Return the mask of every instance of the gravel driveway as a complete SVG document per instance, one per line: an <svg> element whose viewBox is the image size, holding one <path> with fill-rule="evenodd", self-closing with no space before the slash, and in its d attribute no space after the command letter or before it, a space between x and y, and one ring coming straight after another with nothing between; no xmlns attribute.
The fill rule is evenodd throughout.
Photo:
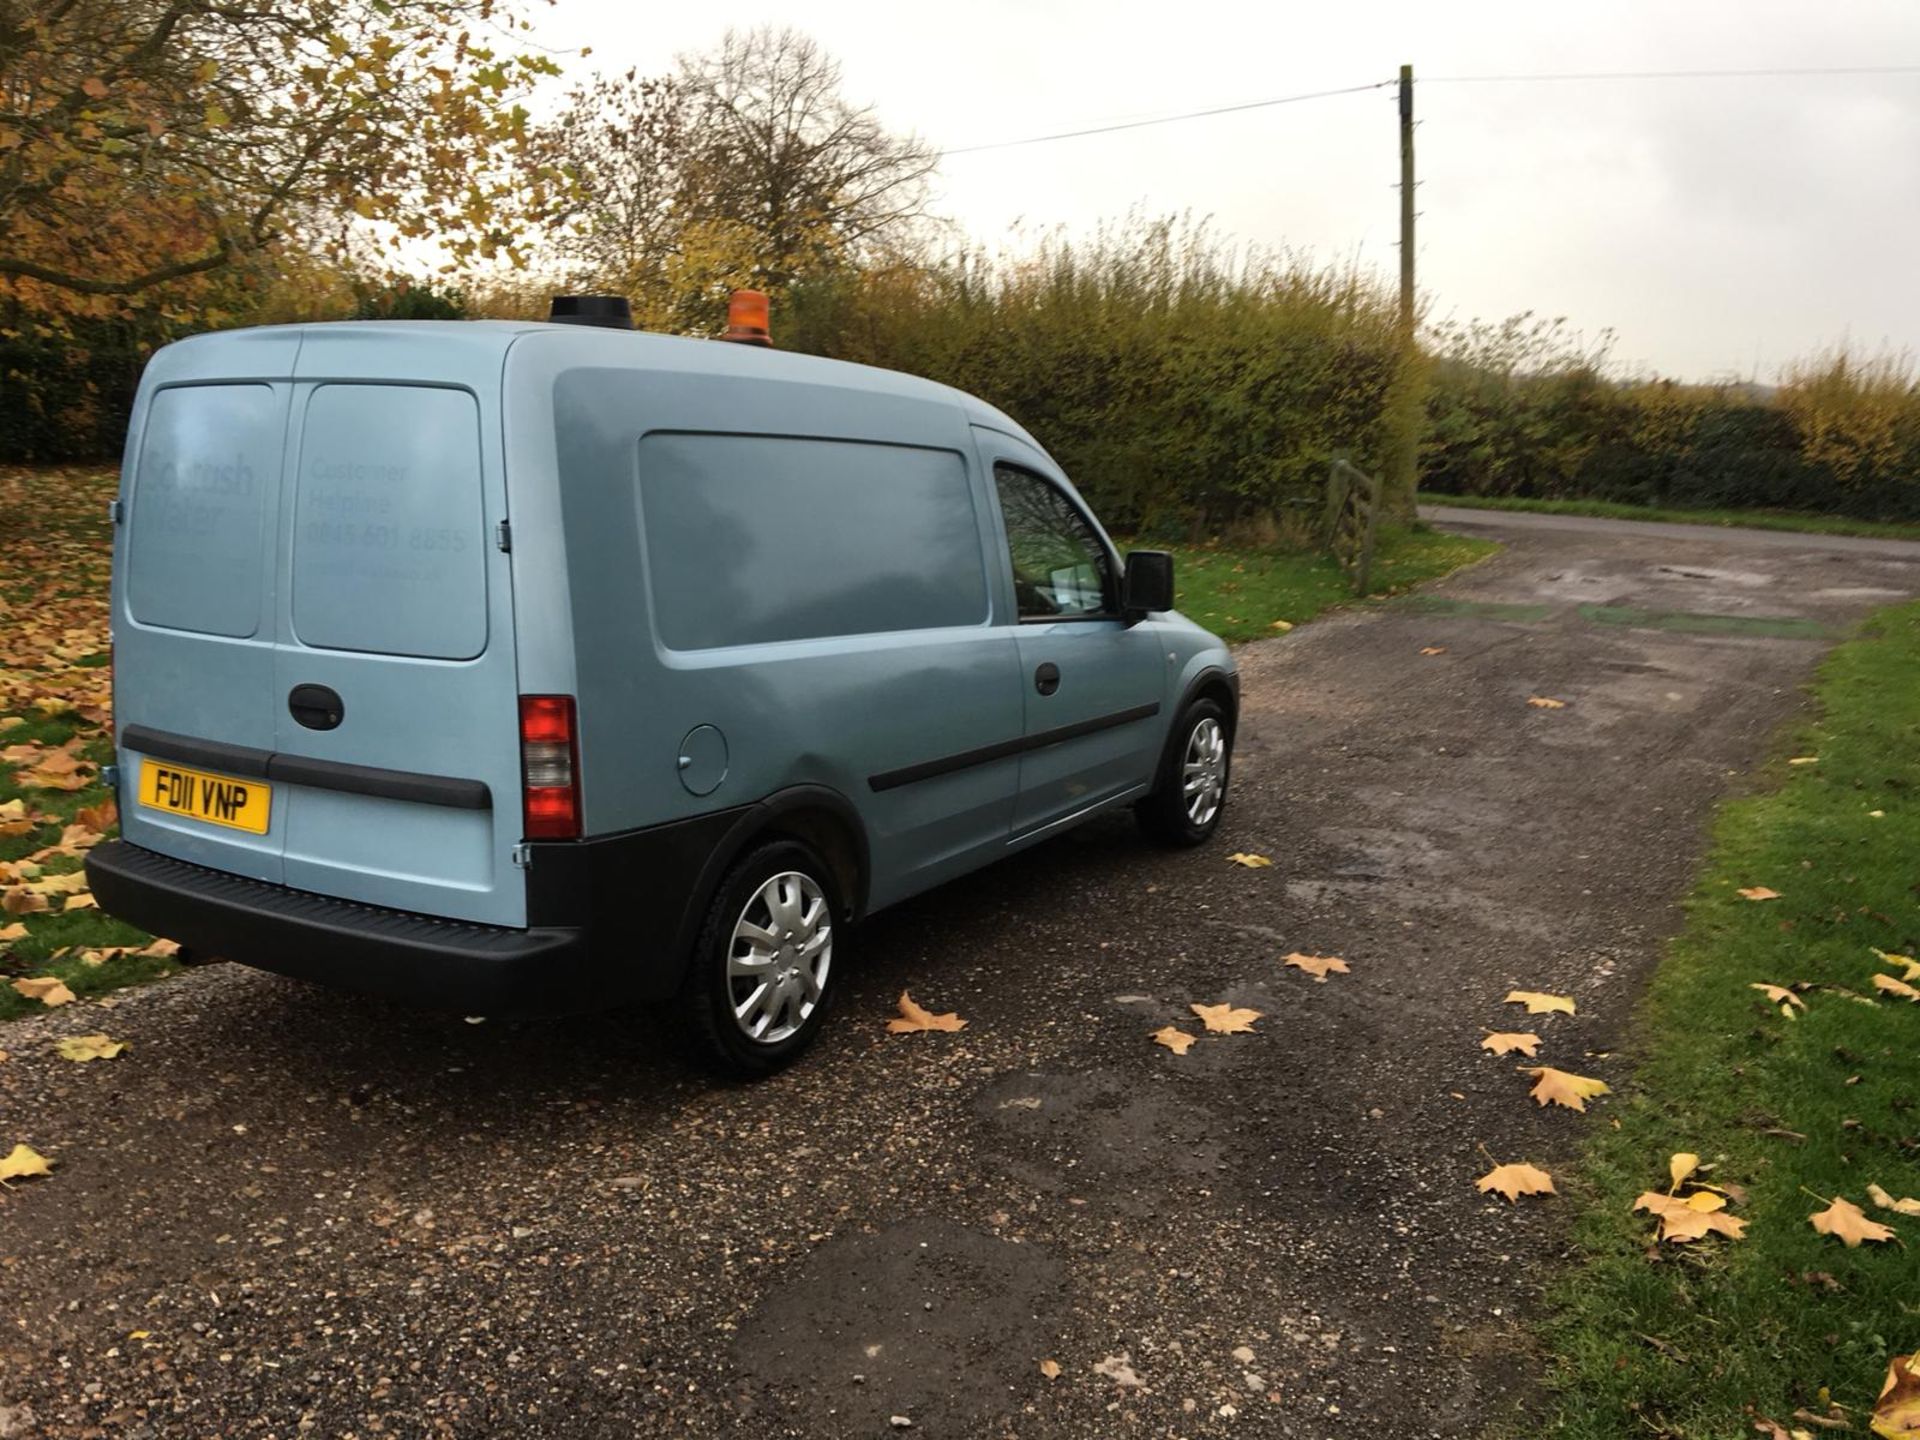
<svg viewBox="0 0 1920 1440"><path fill-rule="evenodd" d="M1459 512L1444 520L1509 542L1501 556L1411 600L1335 617L1249 648L1233 802L1216 845L1176 856L1146 848L1118 816L882 916L863 931L840 1013L810 1060L759 1087L726 1087L684 1074L627 1018L484 1024L402 1011L226 965L0 1029L0 1150L23 1139L58 1161L54 1175L0 1194L0 1437L143 1436L1466 1436L1525 1400L1538 1367L1527 1337L1540 1286L1564 1247L1557 1201L1508 1206L1473 1189L1489 1158L1567 1162L1585 1119L1529 1103L1524 1078L1477 1047L1483 1030L1527 1027L1502 997L1513 986L1574 995L1580 1015L1540 1021L1548 1060L1623 1084L1622 1023L1677 916L1712 803L1761 758L1824 647L1864 612L1920 589L1920 546ZM1264 1012L1251 1035L1207 1036L1183 1057L1148 1042L1152 1030L1223 999ZM901 988L970 1022L960 1034L886 1035ZM54 1037L103 1029L133 1048L84 1066L54 1056ZM1295 950L1348 960L1325 984L1279 963ZM1267 870L1229 865L1230 850L1271 855Z"/></svg>

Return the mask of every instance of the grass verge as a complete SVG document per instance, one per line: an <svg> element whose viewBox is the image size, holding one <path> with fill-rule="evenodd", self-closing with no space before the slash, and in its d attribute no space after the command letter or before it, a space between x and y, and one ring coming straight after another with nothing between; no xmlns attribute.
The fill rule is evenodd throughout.
<svg viewBox="0 0 1920 1440"><path fill-rule="evenodd" d="M1759 1419L1826 1434L1796 1410L1863 1431L1892 1355L1920 1350L1920 1247L1920 1221L1874 1207L1866 1191L1875 1183L1896 1197L1920 1195L1920 1004L1875 989L1874 975L1904 976L1874 953L1920 951L1920 604L1885 611L1825 663L1818 682L1819 718L1794 737L1792 755L1816 762L1778 765L1773 787L1725 806L1683 930L1659 969L1638 1018L1636 1080L1612 1111L1618 1127L1595 1132L1581 1168L1580 1264L1557 1285L1551 1326L1559 1440L1753 1435ZM1730 1212L1750 1222L1744 1239L1653 1245L1653 1221L1630 1210L1641 1191L1666 1189L1669 1155L1686 1150L1704 1157L1703 1180L1746 1191ZM1808 1217L1839 1195L1893 1226L1900 1240L1851 1248L1811 1227ZM1791 986L1806 1007L1787 1016L1752 985ZM1770 887L1779 899L1743 899L1741 887Z"/></svg>
<svg viewBox="0 0 1920 1440"><path fill-rule="evenodd" d="M1331 556L1318 552L1169 545L1175 555L1176 603L1183 614L1233 643L1269 637L1337 605L1354 603L1348 579ZM1389 595L1449 573L1499 549L1494 542L1438 532L1419 525L1382 531L1378 536L1372 582L1374 596Z"/></svg>
<svg viewBox="0 0 1920 1440"><path fill-rule="evenodd" d="M1514 511L1620 519L1907 540L1920 540L1920 524L1866 521L1837 516L1766 510L1664 508L1597 500L1462 496L1424 493L1419 498L1420 504L1501 511Z"/></svg>
<svg viewBox="0 0 1920 1440"><path fill-rule="evenodd" d="M76 995L95 995L167 973L174 967L164 956L136 954L153 938L90 907L84 888L69 889L89 846L114 831L99 768L111 760L107 623L111 533L104 509L116 486L113 472L89 468L36 469L0 468L0 512L8 516L9 540L0 550L0 904L0 1021L43 1009L43 1002L16 992L11 982L22 977L57 976Z"/></svg>

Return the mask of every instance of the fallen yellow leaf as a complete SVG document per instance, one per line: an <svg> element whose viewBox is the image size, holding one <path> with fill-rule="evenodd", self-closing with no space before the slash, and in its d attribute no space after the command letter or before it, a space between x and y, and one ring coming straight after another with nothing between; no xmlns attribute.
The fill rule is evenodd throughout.
<svg viewBox="0 0 1920 1440"><path fill-rule="evenodd" d="M1557 710L1566 708L1567 702L1558 699L1536 695L1529 697L1526 703L1531 707L1550 710Z"/></svg>
<svg viewBox="0 0 1920 1440"><path fill-rule="evenodd" d="M1649 1190L1640 1196L1633 1207L1635 1211L1647 1210L1660 1219L1659 1240L1680 1243L1692 1242L1710 1233L1719 1233L1736 1240L1743 1238L1747 1222L1718 1210L1699 1209L1692 1204L1693 1196L1682 1198Z"/></svg>
<svg viewBox="0 0 1920 1440"><path fill-rule="evenodd" d="M1061 1372L1061 1367L1057 1361L1050 1358L1042 1360L1039 1364L1040 1373L1049 1380L1057 1379Z"/></svg>
<svg viewBox="0 0 1920 1440"><path fill-rule="evenodd" d="M1896 1238L1896 1232L1890 1227L1868 1219L1858 1207L1844 1198L1836 1197L1827 1209L1808 1216L1816 1231L1841 1239L1848 1248L1856 1248L1864 1242L1885 1242Z"/></svg>
<svg viewBox="0 0 1920 1440"><path fill-rule="evenodd" d="M1533 1032L1489 1032L1482 1041L1481 1047L1499 1057L1512 1053L1522 1053L1531 1058L1536 1055L1541 1038Z"/></svg>
<svg viewBox="0 0 1920 1440"><path fill-rule="evenodd" d="M56 1050L64 1058L78 1062L115 1058L127 1048L126 1042L114 1041L102 1032L88 1035L62 1037L56 1041Z"/></svg>
<svg viewBox="0 0 1920 1440"><path fill-rule="evenodd" d="M1208 1005L1190 1004L1190 1009L1202 1020L1206 1030L1216 1033L1227 1034L1251 1032L1254 1021L1262 1017L1262 1012L1244 1008L1238 1008L1226 1003Z"/></svg>
<svg viewBox="0 0 1920 1440"><path fill-rule="evenodd" d="M1302 970L1313 976L1318 983L1325 983L1329 973L1350 973L1350 968L1344 960L1336 957L1321 957L1294 952L1284 958L1284 965Z"/></svg>
<svg viewBox="0 0 1920 1440"><path fill-rule="evenodd" d="M1790 1014L1792 1009L1806 1010L1805 1003L1798 994L1788 988L1761 982L1752 982L1749 987L1761 991L1772 1002L1781 1006L1783 1013Z"/></svg>
<svg viewBox="0 0 1920 1440"><path fill-rule="evenodd" d="M1764 886L1742 887L1738 892L1742 897L1750 901L1766 901L1780 898L1780 893Z"/></svg>
<svg viewBox="0 0 1920 1440"><path fill-rule="evenodd" d="M1269 867L1273 864L1272 860L1264 855L1236 852L1228 856L1229 861L1247 868L1262 868Z"/></svg>
<svg viewBox="0 0 1920 1440"><path fill-rule="evenodd" d="M1920 960L1916 960L1913 956L1882 951L1876 948L1870 947L1878 959L1885 964L1903 967L1906 972L1903 977L1908 983L1920 982Z"/></svg>
<svg viewBox="0 0 1920 1440"><path fill-rule="evenodd" d="M1920 1002L1920 990L1905 982L1888 975L1876 973L1872 978L1873 986L1882 991L1915 1002Z"/></svg>
<svg viewBox="0 0 1920 1440"><path fill-rule="evenodd" d="M1677 1152L1670 1157L1670 1169L1671 1187L1676 1188L1697 1169L1701 1158L1692 1152Z"/></svg>
<svg viewBox="0 0 1920 1440"><path fill-rule="evenodd" d="M1516 1202L1520 1195L1557 1194L1549 1171L1524 1163L1510 1163L1497 1166L1476 1181L1476 1187L1481 1193L1498 1192L1511 1202Z"/></svg>
<svg viewBox="0 0 1920 1440"><path fill-rule="evenodd" d="M1151 1038L1154 1042L1171 1050L1177 1055L1184 1055L1196 1040L1195 1036L1172 1025L1167 1025L1152 1034Z"/></svg>
<svg viewBox="0 0 1920 1440"><path fill-rule="evenodd" d="M911 1000L910 992L903 991L898 1003L900 1016L886 1022L889 1033L909 1033L931 1031L956 1032L964 1028L967 1022L955 1013L933 1014Z"/></svg>
<svg viewBox="0 0 1920 1440"><path fill-rule="evenodd" d="M72 1002L76 998L61 979L49 976L17 978L12 983L12 988L25 998L41 1000L47 1007L55 1007Z"/></svg>
<svg viewBox="0 0 1920 1440"><path fill-rule="evenodd" d="M29 932L25 924L17 921L0 928L0 943L7 943L28 937Z"/></svg>
<svg viewBox="0 0 1920 1440"><path fill-rule="evenodd" d="M53 1162L23 1143L17 1143L9 1154L0 1159L0 1183L16 1179L50 1174Z"/></svg>
<svg viewBox="0 0 1920 1440"><path fill-rule="evenodd" d="M1887 1209L1906 1216L1920 1216L1920 1199L1910 1198L1895 1199L1890 1193L1877 1184L1870 1184L1867 1188L1868 1197L1877 1208Z"/></svg>
<svg viewBox="0 0 1920 1440"><path fill-rule="evenodd" d="M1504 1002L1524 1005L1529 1014L1543 1014L1559 1012L1571 1015L1576 1013L1575 1003L1571 998L1545 993L1514 990L1508 993Z"/></svg>
<svg viewBox="0 0 1920 1440"><path fill-rule="evenodd" d="M1818 756L1801 756L1788 759L1787 764L1794 766L1804 766L1818 764Z"/></svg>
<svg viewBox="0 0 1920 1440"><path fill-rule="evenodd" d="M1912 1355L1896 1357L1890 1361L1886 1378L1870 1419L1872 1432L1886 1440L1920 1440L1920 1351Z"/></svg>
<svg viewBox="0 0 1920 1440"><path fill-rule="evenodd" d="M1274 630L1281 633L1289 632L1293 627L1293 623L1282 619L1278 619L1271 622L1270 627Z"/></svg>
<svg viewBox="0 0 1920 1440"><path fill-rule="evenodd" d="M1427 646L1420 649L1419 653L1423 656L1434 656L1446 653L1448 647L1444 646Z"/></svg>
<svg viewBox="0 0 1920 1440"><path fill-rule="evenodd" d="M1536 1083L1530 1094L1540 1106L1555 1104L1584 1113L1587 1099L1610 1093L1610 1087L1602 1080L1577 1075L1551 1067L1522 1067L1520 1073L1535 1077Z"/></svg>
<svg viewBox="0 0 1920 1440"><path fill-rule="evenodd" d="M1724 1209L1728 1202L1725 1196L1713 1190L1697 1190L1685 1197L1685 1203L1690 1210L1703 1213L1710 1213Z"/></svg>
<svg viewBox="0 0 1920 1440"><path fill-rule="evenodd" d="M7 890L0 898L0 908L8 914L17 916L21 915L46 912L49 908L49 901L45 895L30 890L22 885Z"/></svg>
<svg viewBox="0 0 1920 1440"><path fill-rule="evenodd" d="M66 899L64 908L65 912L97 908L98 904L96 897L89 892L70 894Z"/></svg>

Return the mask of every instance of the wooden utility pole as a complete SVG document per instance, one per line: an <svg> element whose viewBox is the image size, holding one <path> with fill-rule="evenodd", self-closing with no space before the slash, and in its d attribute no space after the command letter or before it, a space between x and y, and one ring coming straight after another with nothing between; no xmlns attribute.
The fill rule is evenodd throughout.
<svg viewBox="0 0 1920 1440"><path fill-rule="evenodd" d="M1388 506L1397 517L1410 520L1415 515L1418 457L1424 412L1424 397L1420 383L1416 345L1414 110L1412 64L1402 64L1399 77L1400 197L1400 269L1399 318L1402 373L1390 428L1394 433L1386 470Z"/></svg>
<svg viewBox="0 0 1920 1440"><path fill-rule="evenodd" d="M1400 177L1400 322L1409 340L1413 332L1415 304L1415 197L1413 67L1409 64L1402 64L1399 75Z"/></svg>

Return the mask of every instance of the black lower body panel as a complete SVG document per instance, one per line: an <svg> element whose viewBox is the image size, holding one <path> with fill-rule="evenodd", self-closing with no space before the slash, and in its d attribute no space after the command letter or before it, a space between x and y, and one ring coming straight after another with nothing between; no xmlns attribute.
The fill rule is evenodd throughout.
<svg viewBox="0 0 1920 1440"><path fill-rule="evenodd" d="M586 929L559 926L510 929L422 916L324 897L193 865L122 840L96 846L85 863L89 882L104 911L210 957L219 956L298 978L468 1014L532 1013L586 1009L608 1002L610 977L599 972Z"/></svg>

